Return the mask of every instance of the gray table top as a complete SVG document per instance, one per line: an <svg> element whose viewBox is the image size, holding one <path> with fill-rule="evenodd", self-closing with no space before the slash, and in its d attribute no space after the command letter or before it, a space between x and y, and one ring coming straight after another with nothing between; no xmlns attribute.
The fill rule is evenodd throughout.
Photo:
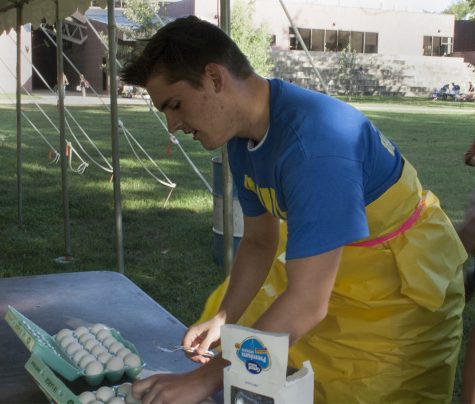
<svg viewBox="0 0 475 404"><path fill-rule="evenodd" d="M4 319L9 304L52 336L62 328L74 329L82 325L89 326L95 323L103 323L120 331L123 337L134 344L146 364L145 371L182 372L193 369L196 365L187 359L181 352L169 353L161 351L158 346L171 346L179 344L185 330L185 326L126 277L116 272L102 271L90 271L7 278L0 279L0 340L0 403L48 403L47 398L40 390L24 367L31 354ZM72 383L66 382L67 386L76 393L92 389L81 379Z"/></svg>

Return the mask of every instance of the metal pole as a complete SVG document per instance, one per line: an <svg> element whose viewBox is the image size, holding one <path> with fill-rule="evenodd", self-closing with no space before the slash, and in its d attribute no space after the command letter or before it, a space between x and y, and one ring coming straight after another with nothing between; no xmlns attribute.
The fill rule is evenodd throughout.
<svg viewBox="0 0 475 404"><path fill-rule="evenodd" d="M63 56L62 21L59 16L59 0L56 0L56 41L57 45L56 50L57 74L57 80L58 102L57 107L59 114L60 153L62 188L64 234L65 250L64 257L57 259L57 262L65 263L72 260L71 249L70 224L69 203L67 164L66 150L67 146L65 136L65 125L64 104L65 90L63 82Z"/></svg>
<svg viewBox="0 0 475 404"><path fill-rule="evenodd" d="M16 25L17 44L16 49L16 117L17 139L17 198L18 220L18 224L20 227L23 223L23 211L22 202L23 198L22 191L22 142L21 113L22 109L21 102L21 38L22 16L22 6L18 6L16 17L17 18Z"/></svg>
<svg viewBox="0 0 475 404"><path fill-rule="evenodd" d="M113 172L114 206L116 238L116 250L117 260L116 267L117 271L123 274L124 270L123 230L122 225L121 193L120 182L120 167L119 146L118 123L117 90L117 66L115 62L117 53L116 30L115 13L114 15L115 5L114 0L107 0L108 16L108 32L109 54L109 76L110 80L109 87L111 119L112 160Z"/></svg>
<svg viewBox="0 0 475 404"><path fill-rule="evenodd" d="M312 56L310 54L305 43L302 38L298 29L295 25L283 1L284 0L279 0L280 3L290 23L295 34L311 65L313 69L317 74L323 89L328 94L328 89L318 69L313 62Z"/></svg>
<svg viewBox="0 0 475 404"><path fill-rule="evenodd" d="M227 149L226 144L222 149L223 197L223 238L224 248L223 261L225 274L229 275L231 271L233 260L233 243L234 239L233 235L234 231L233 224L233 182L229 164ZM230 0L220 0L220 17L219 21L220 27L226 34L230 35Z"/></svg>

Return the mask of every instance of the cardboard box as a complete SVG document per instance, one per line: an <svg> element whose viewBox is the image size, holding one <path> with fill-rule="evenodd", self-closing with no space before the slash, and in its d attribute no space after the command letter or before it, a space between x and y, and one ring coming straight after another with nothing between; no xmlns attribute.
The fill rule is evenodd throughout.
<svg viewBox="0 0 475 404"><path fill-rule="evenodd" d="M313 403L313 391L314 387L313 370L309 361L305 361L302 368L287 376L289 341L289 334L283 334L264 332L236 325L224 325L221 330L221 344L223 357L232 363L224 371L224 404L258 403L263 404Z"/></svg>

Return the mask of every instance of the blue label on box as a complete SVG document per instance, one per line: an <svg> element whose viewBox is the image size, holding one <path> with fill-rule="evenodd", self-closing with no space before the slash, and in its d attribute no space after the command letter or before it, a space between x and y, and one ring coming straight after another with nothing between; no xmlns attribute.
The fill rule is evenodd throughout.
<svg viewBox="0 0 475 404"><path fill-rule="evenodd" d="M254 337L249 337L244 340L241 344L236 344L236 353L240 360L244 362L247 371L253 374L258 374L270 368L271 364L270 356L268 350L261 341Z"/></svg>

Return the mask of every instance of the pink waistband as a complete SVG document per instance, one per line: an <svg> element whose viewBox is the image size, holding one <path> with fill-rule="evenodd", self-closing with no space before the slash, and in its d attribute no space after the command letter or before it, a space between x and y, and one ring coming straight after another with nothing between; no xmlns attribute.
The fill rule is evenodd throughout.
<svg viewBox="0 0 475 404"><path fill-rule="evenodd" d="M407 230L412 227L419 217L425 205L423 199L420 200L416 209L410 216L399 228L392 232L374 239L364 241L360 242L350 243L346 246L357 247L371 247L385 242L394 238Z"/></svg>

